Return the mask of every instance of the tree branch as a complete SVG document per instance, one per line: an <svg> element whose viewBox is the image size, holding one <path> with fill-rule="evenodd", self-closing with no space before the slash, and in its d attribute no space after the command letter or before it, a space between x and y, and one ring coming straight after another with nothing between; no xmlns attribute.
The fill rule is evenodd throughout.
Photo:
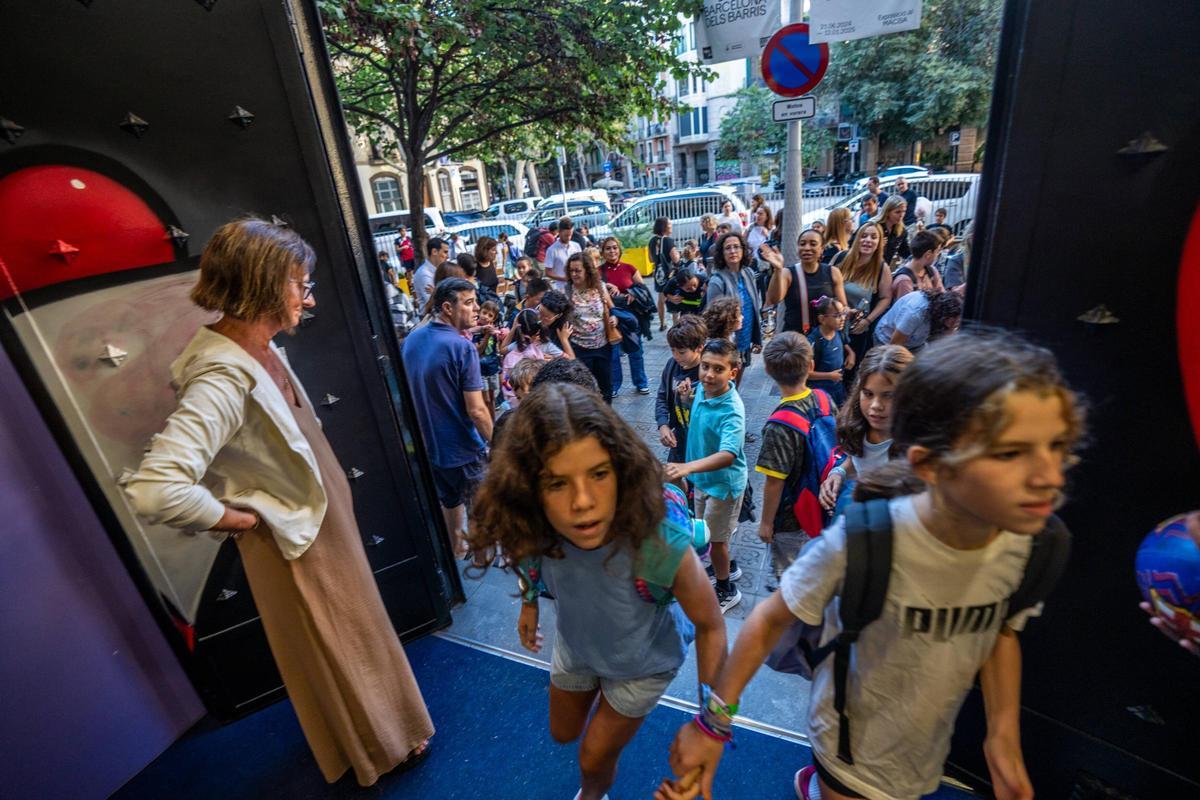
<svg viewBox="0 0 1200 800"><path fill-rule="evenodd" d="M430 163L443 156L447 156L481 143L504 132L535 123L568 112L576 107L572 105L557 107L530 117L516 121L494 128L439 152L427 154L423 163Z"/></svg>

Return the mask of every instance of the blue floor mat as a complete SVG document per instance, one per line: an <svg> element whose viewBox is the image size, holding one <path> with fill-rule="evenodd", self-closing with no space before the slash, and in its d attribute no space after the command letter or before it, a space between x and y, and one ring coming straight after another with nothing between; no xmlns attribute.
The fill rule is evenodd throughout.
<svg viewBox="0 0 1200 800"><path fill-rule="evenodd" d="M350 774L331 786L325 783L310 754L289 701L284 701L224 727L202 724L180 740L113 796L116 800L246 800L264 798L401 798L449 800L571 800L578 788L576 745L558 745L548 733L548 672L435 637L427 637L405 647L437 729L427 761L407 773L385 775L373 788L359 788ZM724 756L714 791L720 799L793 800L792 777L796 769L810 762L810 749L788 741L745 730L737 730L738 747ZM667 750L676 730L690 717L683 712L660 706L650 715L622 757L611 800L647 799L668 771ZM944 787L931 797L948 800L970 796Z"/></svg>

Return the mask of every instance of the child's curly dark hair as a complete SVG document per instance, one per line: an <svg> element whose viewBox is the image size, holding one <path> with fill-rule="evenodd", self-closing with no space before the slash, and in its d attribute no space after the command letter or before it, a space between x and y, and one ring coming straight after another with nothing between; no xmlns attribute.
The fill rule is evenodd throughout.
<svg viewBox="0 0 1200 800"><path fill-rule="evenodd" d="M732 338L736 330L735 326L739 317L743 313L740 299L732 297L721 297L708 304L703 312L702 317L705 324L710 338L723 339ZM741 324L746 325L747 321L743 319Z"/></svg>
<svg viewBox="0 0 1200 800"><path fill-rule="evenodd" d="M470 518L469 543L476 565L485 568L500 547L509 565L533 556L562 557L561 537L551 526L542 509L540 482L546 461L571 441L593 436L610 455L618 484L618 502L611 528L612 540L628 546L635 553L646 538L654 535L665 514L661 465L639 435L606 404L599 394L570 384L550 383L535 387L522 401L507 425L504 437L492 455L491 466L476 495Z"/></svg>

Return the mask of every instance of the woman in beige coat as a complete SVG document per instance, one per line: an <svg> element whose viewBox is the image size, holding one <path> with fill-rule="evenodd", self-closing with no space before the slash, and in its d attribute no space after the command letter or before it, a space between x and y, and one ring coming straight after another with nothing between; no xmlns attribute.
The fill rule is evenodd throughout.
<svg viewBox="0 0 1200 800"><path fill-rule="evenodd" d="M322 432L310 401L271 338L298 325L304 309L315 305L309 274L316 260L311 247L291 229L258 219L242 219L220 227L201 256L199 280L190 297L199 307L224 314L218 322L200 329L170 369L180 403L125 489L135 509L150 522L234 537L277 664L307 740L326 780L332 783L352 768L360 785L367 786L401 763L415 764L424 757L434 729L407 660L381 600L360 539L347 478Z"/></svg>

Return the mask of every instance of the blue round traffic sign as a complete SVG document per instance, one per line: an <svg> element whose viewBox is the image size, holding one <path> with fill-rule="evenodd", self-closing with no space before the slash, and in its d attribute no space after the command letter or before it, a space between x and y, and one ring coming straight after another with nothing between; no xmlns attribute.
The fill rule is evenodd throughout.
<svg viewBox="0 0 1200 800"><path fill-rule="evenodd" d="M811 91L821 80L828 66L829 52L827 44L809 44L809 25L801 23L784 26L771 37L762 53L761 68L764 81L773 92L784 97L798 97Z"/></svg>

